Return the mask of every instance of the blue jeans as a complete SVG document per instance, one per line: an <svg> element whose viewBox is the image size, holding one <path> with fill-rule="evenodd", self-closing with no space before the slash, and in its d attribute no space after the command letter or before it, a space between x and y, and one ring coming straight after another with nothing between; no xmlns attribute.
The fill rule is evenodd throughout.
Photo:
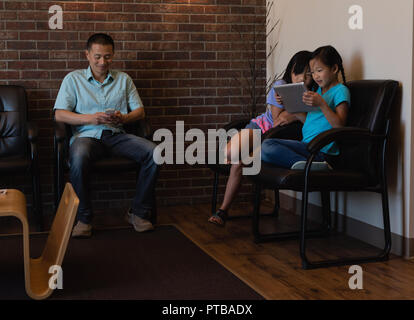
<svg viewBox="0 0 414 320"><path fill-rule="evenodd" d="M301 141L294 140L280 139L267 139L262 142L261 148L261 157L262 161L270 163L283 168L291 168L293 164L299 161L306 161L310 153L307 149L307 144ZM314 161L325 161L325 153L320 152L315 156Z"/></svg>
<svg viewBox="0 0 414 320"><path fill-rule="evenodd" d="M74 140L70 147L70 179L75 191L78 196L80 201L78 211L77 219L84 223L90 224L93 216L90 194L89 177L91 166L93 162L104 157L109 153L135 160L140 166L136 187L136 192L133 200L132 213L142 218L148 219L153 205L153 194L158 172L158 166L153 160L153 151L156 145L152 142L146 139L130 134L114 134L110 131L104 131L100 139L81 137Z"/></svg>

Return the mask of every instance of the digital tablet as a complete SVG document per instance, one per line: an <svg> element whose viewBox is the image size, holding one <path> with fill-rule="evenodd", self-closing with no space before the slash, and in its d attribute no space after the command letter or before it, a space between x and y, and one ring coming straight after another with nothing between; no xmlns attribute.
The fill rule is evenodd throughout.
<svg viewBox="0 0 414 320"><path fill-rule="evenodd" d="M286 84L274 86L274 90L277 94L281 96L283 103L284 108L290 113L308 112L317 110L317 108L304 104L303 99L303 94L308 90L305 85L303 81L299 83Z"/></svg>

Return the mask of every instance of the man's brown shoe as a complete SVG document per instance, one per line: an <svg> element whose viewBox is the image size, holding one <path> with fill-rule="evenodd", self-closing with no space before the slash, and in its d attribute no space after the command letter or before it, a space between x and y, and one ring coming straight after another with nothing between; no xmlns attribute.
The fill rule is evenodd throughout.
<svg viewBox="0 0 414 320"><path fill-rule="evenodd" d="M73 229L72 233L72 237L87 238L91 237L92 231L92 225L90 224L86 224L80 221L79 220Z"/></svg>
<svg viewBox="0 0 414 320"><path fill-rule="evenodd" d="M135 230L138 232L143 232L147 231L154 230L154 227L150 221L137 216L131 213L130 210L129 210L126 215L126 221L133 225Z"/></svg>

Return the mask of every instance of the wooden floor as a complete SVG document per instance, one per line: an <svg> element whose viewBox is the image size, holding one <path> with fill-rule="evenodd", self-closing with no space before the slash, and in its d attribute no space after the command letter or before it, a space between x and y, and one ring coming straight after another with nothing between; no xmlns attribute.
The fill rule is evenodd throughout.
<svg viewBox="0 0 414 320"><path fill-rule="evenodd" d="M251 229L251 222L250 218L229 220L224 228L213 225L207 222L210 213L208 205L198 205L159 208L158 219L159 224L174 224L208 254L253 288L267 299L414 299L414 261L404 259L394 256L387 262L365 264L361 266L363 270L363 290L350 290L348 282L352 275L348 273L349 267L335 267L312 270L302 270L300 262L298 240L290 240L259 244L254 244ZM348 237L334 236L329 238L319 239L313 239L309 241L310 258L329 258L337 254L364 253L374 250L373 248ZM122 218L123 210L116 211L95 213L94 228L110 228L126 225ZM295 228L298 222L297 217L290 213L282 210L278 221L272 218L266 218L262 226L267 231L284 226ZM0 220L0 234L18 232L18 225L9 225ZM237 214L250 212L251 208L246 204L240 204L235 206L231 214ZM264 206L263 211L270 211L270 207Z"/></svg>
<svg viewBox="0 0 414 320"><path fill-rule="evenodd" d="M288 240L270 243L254 244L252 235L250 219L237 219L228 221L224 229L206 222L210 213L208 204L193 207L187 206L160 209L160 223L174 223L190 238L211 256L261 294L268 299L414 299L414 261L404 259L394 256L387 262L365 264L361 266L363 270L363 290L353 290L349 288L348 282L352 274L348 273L349 267L335 267L312 270L302 270L299 254L298 240ZM375 249L348 237L332 237L332 239L315 239L309 241L309 250L314 253L308 257L330 257L339 252L346 254L371 251ZM295 228L298 221L297 217L287 212L282 211L279 224L283 222ZM237 214L249 212L251 208L245 204L239 204L232 213ZM273 222L268 217L262 227L271 231ZM345 246L346 250L341 249L341 245ZM269 206L266 211L271 211Z"/></svg>

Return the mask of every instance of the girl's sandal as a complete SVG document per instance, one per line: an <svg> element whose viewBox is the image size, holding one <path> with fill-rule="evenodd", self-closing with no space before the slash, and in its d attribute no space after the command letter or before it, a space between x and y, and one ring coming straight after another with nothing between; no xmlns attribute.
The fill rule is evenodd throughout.
<svg viewBox="0 0 414 320"><path fill-rule="evenodd" d="M218 210L218 211L208 219L209 222L220 226L224 226L227 219L227 212L223 210L219 209Z"/></svg>

